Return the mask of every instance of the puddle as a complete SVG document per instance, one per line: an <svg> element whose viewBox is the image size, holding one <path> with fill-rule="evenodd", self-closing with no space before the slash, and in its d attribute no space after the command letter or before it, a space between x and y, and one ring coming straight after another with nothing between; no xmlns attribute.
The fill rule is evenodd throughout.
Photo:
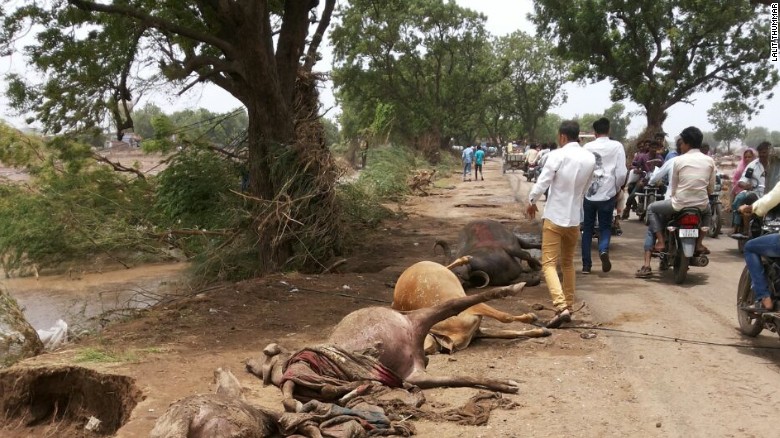
<svg viewBox="0 0 780 438"><path fill-rule="evenodd" d="M176 292L185 282L184 270L189 266L185 263L148 265L99 273L87 273L76 276L66 274L50 276L5 279L0 281L0 285L15 298L24 311L26 318L35 329L50 329L59 318L72 325L111 310L129 308L143 308L155 303L165 294Z"/></svg>

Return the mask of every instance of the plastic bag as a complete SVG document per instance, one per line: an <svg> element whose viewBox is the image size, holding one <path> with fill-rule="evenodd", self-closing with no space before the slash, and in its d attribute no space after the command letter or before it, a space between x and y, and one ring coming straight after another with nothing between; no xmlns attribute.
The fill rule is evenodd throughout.
<svg viewBox="0 0 780 438"><path fill-rule="evenodd" d="M56 321L55 326L47 330L37 330L38 335L46 350L54 350L67 343L67 338L68 326L66 322L60 319Z"/></svg>

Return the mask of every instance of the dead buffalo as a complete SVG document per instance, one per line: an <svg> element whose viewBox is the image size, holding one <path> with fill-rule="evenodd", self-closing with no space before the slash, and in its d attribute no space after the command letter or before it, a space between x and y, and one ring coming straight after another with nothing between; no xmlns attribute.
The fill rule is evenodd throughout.
<svg viewBox="0 0 780 438"><path fill-rule="evenodd" d="M466 287L502 286L522 281L531 287L540 283L540 277L541 263L531 255L526 249L541 249L541 244L530 242L517 236L495 220L478 220L467 223L459 235L459 240L457 250L454 254L446 242L439 240L433 247L442 246L450 261L465 256L470 256L470 263L456 267L452 270ZM526 261L530 268L531 272L523 268L521 260Z"/></svg>
<svg viewBox="0 0 780 438"><path fill-rule="evenodd" d="M301 407L300 400L316 399L325 400L338 400L369 382L379 382L388 387L400 387L407 383L423 388L444 387L479 387L513 394L519 390L516 382L509 380L497 380L467 376L432 376L425 371L427 362L423 346L426 337L434 325L471 307L490 300L518 294L525 285L521 283L510 286L488 290L478 294L456 298L434 306L403 313L386 307L368 307L350 313L339 322L325 345L302 350L292 354L287 353L274 343L265 348L263 361L248 361L247 370L263 378L264 383L272 383L282 389L286 411L298 411Z"/></svg>
<svg viewBox="0 0 780 438"><path fill-rule="evenodd" d="M453 352L466 348L473 338L496 338L511 339L525 337L537 337L547 336L552 333L547 328L538 328L526 330L505 330L487 329L480 326L483 317L489 317L504 323L517 322L531 323L537 319L535 314L512 315L494 308L486 303L481 303L467 309L455 316L449 318L434 325L425 341L425 352L429 354L443 350ZM465 256L458 259L450 265L446 267L438 263L427 261L418 262L405 270L395 284L392 308L401 311L410 311L437 305L452 299L466 296L465 292L459 280L451 270L470 262L470 256Z"/></svg>

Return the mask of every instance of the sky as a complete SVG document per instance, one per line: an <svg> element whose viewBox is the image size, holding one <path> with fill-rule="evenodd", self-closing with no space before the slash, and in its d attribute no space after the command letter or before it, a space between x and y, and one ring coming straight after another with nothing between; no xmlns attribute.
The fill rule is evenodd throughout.
<svg viewBox="0 0 780 438"><path fill-rule="evenodd" d="M510 2L503 0L455 0L459 5L478 11L487 16L487 27L493 35L505 35L519 29L531 34L535 33L534 27L527 18L533 7L532 0L517 0ZM565 103L549 110L565 119L588 113L600 113L613 104L608 96L612 86L606 81L581 85L570 83L563 87L569 97ZM204 107L215 112L228 112L242 105L237 100L216 86L209 85L194 89L183 96L155 96L150 98L167 112L196 107ZM721 92L693 94L690 103L679 103L668 109L668 116L663 129L673 137L686 127L693 125L705 131L714 130L707 120L707 110L721 98ZM763 126L773 130L780 130L780 84L775 89L773 98L764 102L766 108L747 123L747 127ZM10 72L24 72L22 56L18 55L0 58L0 76ZM321 92L323 107L330 110L326 115L333 118L338 112L330 83L325 83ZM13 116L7 106L7 99L0 94L0 117L19 128L27 127L22 118ZM326 39L322 45L323 59L315 66L315 70L324 71L330 70L332 55ZM629 128L629 136L638 135L647 123L643 114L634 115ZM642 108L626 99L623 103L626 107L627 112L639 112ZM5 90L5 84L0 77L0 90ZM780 63L773 64L780 70Z"/></svg>

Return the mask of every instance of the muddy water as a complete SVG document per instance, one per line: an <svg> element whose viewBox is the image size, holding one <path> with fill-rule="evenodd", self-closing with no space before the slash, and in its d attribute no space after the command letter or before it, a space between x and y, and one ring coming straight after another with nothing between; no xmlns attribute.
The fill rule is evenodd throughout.
<svg viewBox="0 0 780 438"><path fill-rule="evenodd" d="M184 263L147 265L126 269L119 269L97 273L69 274L49 276L5 279L0 282L0 286L11 294L23 308L28 321L37 329L49 329L59 319L63 319L70 325L89 326L88 319L107 311L115 309L145 307L156 302L163 294L179 292L185 283L184 271L188 265Z"/></svg>

